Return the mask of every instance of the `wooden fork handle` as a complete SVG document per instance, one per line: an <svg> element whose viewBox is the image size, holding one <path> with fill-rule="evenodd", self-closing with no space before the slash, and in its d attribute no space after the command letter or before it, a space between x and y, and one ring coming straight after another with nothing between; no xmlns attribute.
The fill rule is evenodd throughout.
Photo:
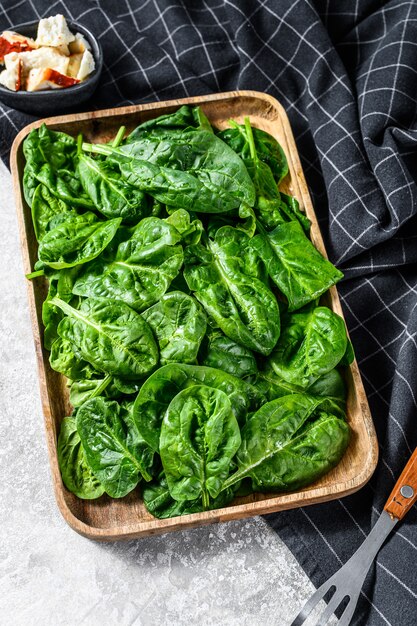
<svg viewBox="0 0 417 626"><path fill-rule="evenodd" d="M401 520L417 500L417 447L405 467L394 487L383 509L388 512L390 516Z"/></svg>

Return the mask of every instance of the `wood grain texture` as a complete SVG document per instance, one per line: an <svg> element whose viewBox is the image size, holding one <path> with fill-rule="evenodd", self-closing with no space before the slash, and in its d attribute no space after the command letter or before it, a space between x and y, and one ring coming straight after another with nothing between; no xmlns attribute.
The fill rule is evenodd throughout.
<svg viewBox="0 0 417 626"><path fill-rule="evenodd" d="M391 516L401 520L406 514L417 500L417 447L405 467L386 502L384 508ZM405 486L407 489L403 489Z"/></svg>
<svg viewBox="0 0 417 626"><path fill-rule="evenodd" d="M49 367L48 354L43 347L43 330L41 316L41 307L47 291L47 282L43 277L27 283L30 312L38 364L40 386L49 456L56 499L62 515L71 527L84 536L100 540L131 539L137 537L273 512L323 502L348 495L361 488L370 478L376 466L378 455L378 446L366 396L356 361L346 371L345 376L348 390L347 407L347 418L352 429L351 442L340 464L317 482L300 491L282 494L255 494L242 498L236 498L232 504L222 509L163 520L156 519L147 512L140 498L140 492L136 490L121 500L113 500L105 496L95 501L82 501L66 490L61 479L57 458L57 434L61 420L71 411L65 379ZM252 91L242 91L216 94L50 118L29 124L16 136L11 153L11 164L25 273L31 272L37 257L37 244L32 225L30 209L24 200L22 188L24 161L22 142L32 129L38 127L44 122L52 129L66 132L74 136L81 132L88 142L103 142L112 139L121 125L126 125L128 132L144 121L175 110L183 104L200 105L212 123L219 128L226 128L231 117L242 123L245 116L249 116L253 125L270 133L281 143L288 158L290 172L281 185L282 190L295 196L312 222L311 237L315 246L326 256L325 249L300 162L294 139L286 113L277 100L266 94ZM333 286L322 301L343 316L337 291Z"/></svg>

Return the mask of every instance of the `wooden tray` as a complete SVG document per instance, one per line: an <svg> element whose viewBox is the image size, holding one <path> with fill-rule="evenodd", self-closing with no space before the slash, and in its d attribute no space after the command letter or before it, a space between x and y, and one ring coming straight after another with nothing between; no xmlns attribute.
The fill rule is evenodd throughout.
<svg viewBox="0 0 417 626"><path fill-rule="evenodd" d="M300 491L279 495L257 494L237 499L225 508L163 520L156 519L147 512L136 490L121 500L114 500L104 496L95 501L82 501L67 491L62 482L58 465L56 444L60 421L71 411L65 379L49 367L48 352L43 349L43 329L41 317L41 307L47 291L47 280L39 278L27 284L32 325L39 371L40 385L49 455L56 498L61 513L71 527L84 536L100 540L130 539L137 537L273 512L323 502L351 494L363 486L370 478L376 466L378 454L377 441L366 397L357 364L353 363L346 375L348 389L347 416L353 435L348 450L339 465L316 483ZM268 95L252 91L241 91L202 96L50 118L32 123L24 128L14 140L11 155L11 163L25 273L31 272L37 257L37 244L32 225L30 209L23 198L22 183L24 161L22 142L29 132L44 122L52 129L65 132L75 136L81 132L88 141L101 142L112 139L122 124L130 131L142 121L173 111L183 104L201 105L205 113L214 125L224 128L231 117L241 122L248 115L254 125L270 133L282 144L288 159L290 173L280 187L296 197L312 222L311 237L316 247L325 255L325 250L287 116L279 102ZM336 288L332 287L325 301L338 315L343 315Z"/></svg>

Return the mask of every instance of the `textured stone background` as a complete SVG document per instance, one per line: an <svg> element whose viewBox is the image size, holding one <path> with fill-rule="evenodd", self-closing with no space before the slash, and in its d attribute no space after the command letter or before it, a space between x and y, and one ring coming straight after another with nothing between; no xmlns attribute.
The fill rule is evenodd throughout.
<svg viewBox="0 0 417 626"><path fill-rule="evenodd" d="M271 624L287 626L301 603L314 589L288 550L263 520L256 518L124 543L100 544L84 539L69 528L61 517L54 500L47 456L33 342L29 318L10 174L0 163L0 197L2 253L1 271L0 352L0 623L4 626L79 626L153 626L198 624L253 626Z"/></svg>

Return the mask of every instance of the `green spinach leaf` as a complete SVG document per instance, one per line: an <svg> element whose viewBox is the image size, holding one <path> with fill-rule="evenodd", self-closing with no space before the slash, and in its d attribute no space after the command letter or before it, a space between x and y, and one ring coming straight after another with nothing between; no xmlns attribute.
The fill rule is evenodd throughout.
<svg viewBox="0 0 417 626"><path fill-rule="evenodd" d="M49 224L52 218L68 211L68 207L65 202L51 194L48 188L41 184L39 184L36 188L32 198L32 205L31 210L34 229L37 240L40 242L49 229Z"/></svg>
<svg viewBox="0 0 417 626"><path fill-rule="evenodd" d="M44 345L46 349L51 350L52 345L58 335L57 330L58 325L63 316L62 311L51 303L52 298L56 296L65 301L70 303L73 299L72 288L80 266L75 267L64 269L54 273L49 279L48 294L42 305L42 319L44 326Z"/></svg>
<svg viewBox="0 0 417 626"><path fill-rule="evenodd" d="M142 492L143 501L147 510L155 517L162 519L200 512L204 510L201 497L191 501L180 501L174 500L170 494L166 478L162 470L157 480L145 485ZM209 500L208 510L219 509L230 503L235 498L235 485L233 487L220 493L216 498Z"/></svg>
<svg viewBox="0 0 417 626"><path fill-rule="evenodd" d="M107 161L95 160L84 154L80 154L78 161L78 172L81 183L85 191L99 211L109 219L119 217L126 223L136 223L151 213L152 208L150 202L144 193L136 187L131 186L123 179L118 171Z"/></svg>
<svg viewBox="0 0 417 626"><path fill-rule="evenodd" d="M281 207L281 215L285 215L289 218L284 221L295 221L296 218L304 230L308 235L310 230L311 222L307 217L305 213L300 210L298 201L295 197L286 194L281 191L280 193Z"/></svg>
<svg viewBox="0 0 417 626"><path fill-rule="evenodd" d="M293 313L287 316L281 335L276 348L269 361L276 374L289 383L306 388L321 376L336 367L345 353L347 344L346 328L342 318L326 307L318 307L305 313Z"/></svg>
<svg viewBox="0 0 417 626"><path fill-rule="evenodd" d="M170 214L164 221L174 227L181 236L181 241L186 244L195 244L200 241L203 231L203 227L202 222L198 219L191 219L190 213L183 209L175 209L170 211L171 207L166 207Z"/></svg>
<svg viewBox="0 0 417 626"><path fill-rule="evenodd" d="M79 409L77 413L77 428L85 453L88 464L95 475L104 487L107 494L114 498L120 498L126 495L134 489L142 477L147 481L151 480L151 470L153 459L153 453L144 442L131 419L129 406L120 405L115 401L98 397L87 401Z"/></svg>
<svg viewBox="0 0 417 626"><path fill-rule="evenodd" d="M85 361L75 354L73 348L73 343L58 336L52 344L49 359L52 369L59 372L72 380L81 380L91 378L94 376L95 371L90 364Z"/></svg>
<svg viewBox="0 0 417 626"><path fill-rule="evenodd" d="M49 189L53 195L71 205L82 208L91 209L96 208L93 202L85 192L75 169L75 161L72 169L63 169L55 170L49 163L45 163L39 170L36 175L37 180Z"/></svg>
<svg viewBox="0 0 417 626"><path fill-rule="evenodd" d="M232 226L238 230L241 230L250 237L253 237L256 231L256 217L252 208L246 205L242 205L238 210L234 210L226 213L210 216L207 226L207 234L209 238L214 239L217 231L224 226ZM193 244L198 242L189 242Z"/></svg>
<svg viewBox="0 0 417 626"><path fill-rule="evenodd" d="M238 470L223 483L223 488L231 487L235 482L251 476L254 489L262 491L275 490L282 491L298 489L316 480L337 464L343 455L349 442L350 432L348 424L343 420L320 409L325 400L310 397L306 395L296 394L279 398L262 406L257 412L250 417L242 431L242 443L236 455Z"/></svg>
<svg viewBox="0 0 417 626"><path fill-rule="evenodd" d="M221 370L239 378L255 375L258 370L256 360L253 353L248 349L226 336L220 330L214 330L207 334L206 339L203 343L202 349L199 356L199 364Z"/></svg>
<svg viewBox="0 0 417 626"><path fill-rule="evenodd" d="M40 243L38 252L40 261L54 269L62 269L86 263L100 255L114 237L121 222L121 218L117 218L103 222L98 221L93 213L86 213L82 215L70 216L50 230L44 235Z"/></svg>
<svg viewBox="0 0 417 626"><path fill-rule="evenodd" d="M243 203L253 206L255 198L254 188L245 166L236 153L210 131L204 130L172 130L168 135L151 133L135 138L135 141L115 149L110 146L83 144L83 149L106 155L117 163L123 176L127 182L150 194L159 201L171 206L204 213L221 213L238 207Z"/></svg>
<svg viewBox="0 0 417 626"><path fill-rule="evenodd" d="M136 399L133 410L133 416L140 432L143 437L153 450L159 451L159 444L160 430L163 417L171 400L183 389L196 385L205 385L224 392L230 399L232 411L240 423L244 423L248 412L256 410L265 400L265 396L254 386L225 372L208 367L179 364L170 364L160 368L147 379L142 386Z"/></svg>
<svg viewBox="0 0 417 626"><path fill-rule="evenodd" d="M310 221L299 209L298 201L294 198L282 193L278 189L278 185L288 172L288 167L286 159L281 147L275 139L263 131L251 127L249 119L247 117L243 126L233 121L229 121L234 127L221 132L220 136L242 157L256 190L255 212L260 222L269 230L280 224L292 221L299 221L303 229L308 232L310 225Z"/></svg>
<svg viewBox="0 0 417 626"><path fill-rule="evenodd" d="M310 396L315 396L331 398L340 403L341 408L345 409L346 395L346 390L344 381L342 376L337 369L333 369L316 379L311 385L306 388L294 383L290 383L279 377L270 364L267 364L265 368L254 377L247 380L261 389L269 401L284 396L296 393L306 393Z"/></svg>
<svg viewBox="0 0 417 626"><path fill-rule="evenodd" d="M306 236L298 222L292 222L279 225L270 233L261 228L261 233L251 239L250 245L258 254L264 263L268 274L283 294L287 297L289 310L293 311L316 299L342 278L343 274L321 255Z"/></svg>
<svg viewBox="0 0 417 626"><path fill-rule="evenodd" d="M349 338L348 337L347 342L346 350L344 355L339 363L339 365L344 366L348 366L353 363L353 362L355 358L355 354L353 346Z"/></svg>
<svg viewBox="0 0 417 626"><path fill-rule="evenodd" d="M162 296L167 290L171 282L178 274L183 262L183 251L180 243L182 236L173 225L164 220L154 217L143 218L133 231L130 238L120 243L113 258L108 258L104 255L88 266L76 282L73 289L75 294L82 296L113 298L124 302L139 312L144 310L160 300Z"/></svg>
<svg viewBox="0 0 417 626"><path fill-rule="evenodd" d="M60 469L63 482L67 489L82 499L95 499L100 497L104 492L104 487L95 476L88 465L83 447L77 430L75 417L65 417L61 424L57 447L58 459Z"/></svg>
<svg viewBox="0 0 417 626"><path fill-rule="evenodd" d="M125 143L131 143L136 141L146 134L160 132L168 133L173 130L186 129L207 130L213 132L210 123L200 107L192 107L184 105L174 112L151 119L141 124L131 132Z"/></svg>
<svg viewBox="0 0 417 626"><path fill-rule="evenodd" d="M93 366L97 370L125 378L129 380L142 378L151 372L158 362L158 349L149 326L139 314L122 302L105 299L85 299L81 304L80 309L76 309L55 296L50 303L61 309L66 315L59 324L58 329L59 336L71 342L81 354L82 358Z"/></svg>
<svg viewBox="0 0 417 626"><path fill-rule="evenodd" d="M31 206L34 193L39 183L38 175L43 165L47 164L55 170L66 169L73 167L77 149L76 143L74 139L65 133L49 130L44 123L39 129L33 129L25 139L23 145L23 151L26 160L23 181L23 188L26 201ZM52 189L47 186L51 193L54 193Z"/></svg>
<svg viewBox="0 0 417 626"><path fill-rule="evenodd" d="M164 365L171 362L190 363L195 363L200 345L206 331L207 322L205 314L198 302L190 296L177 291L168 293L161 297L160 301L142 313L142 317L148 322L158 342L160 354L160 364Z"/></svg>
<svg viewBox="0 0 417 626"><path fill-rule="evenodd" d="M201 496L204 510L209 507L210 499L218 496L229 473L231 461L240 445L241 441L239 426L231 408L230 400L224 392L201 384L182 391L176 395L169 405L162 423L160 439L160 454L170 493L175 500L183 501L196 499Z"/></svg>
<svg viewBox="0 0 417 626"><path fill-rule="evenodd" d="M52 345L57 337L57 328L59 323L62 318L62 312L54 306L50 304L51 300L57 295L57 280L50 280L47 295L42 305L42 320L44 327L44 335L43 337L44 345L47 350L51 350Z"/></svg>
<svg viewBox="0 0 417 626"><path fill-rule="evenodd" d="M268 133L260 129L252 127L251 129L253 137L254 147L258 158L269 167L278 185L288 173L288 163L284 152L277 140ZM233 127L224 130L217 133L219 137L229 145L242 159L245 163L252 158L251 153L251 149L245 126L233 123Z"/></svg>
<svg viewBox="0 0 417 626"><path fill-rule="evenodd" d="M191 246L186 249L184 276L189 287L208 313L225 334L231 339L251 350L267 355L272 351L277 342L280 331L280 320L278 307L275 297L265 284L252 275L253 271L245 266L245 255L241 253L249 244L250 238L242 232L225 225L217 231L214 241L209 241L207 250L200 245Z"/></svg>
<svg viewBox="0 0 417 626"><path fill-rule="evenodd" d="M79 380L75 380L71 381L70 392L70 402L74 408L80 407L83 403L92 398L100 396L113 399L119 399L124 393L114 385L114 377L110 375L105 376L98 374L94 378Z"/></svg>

